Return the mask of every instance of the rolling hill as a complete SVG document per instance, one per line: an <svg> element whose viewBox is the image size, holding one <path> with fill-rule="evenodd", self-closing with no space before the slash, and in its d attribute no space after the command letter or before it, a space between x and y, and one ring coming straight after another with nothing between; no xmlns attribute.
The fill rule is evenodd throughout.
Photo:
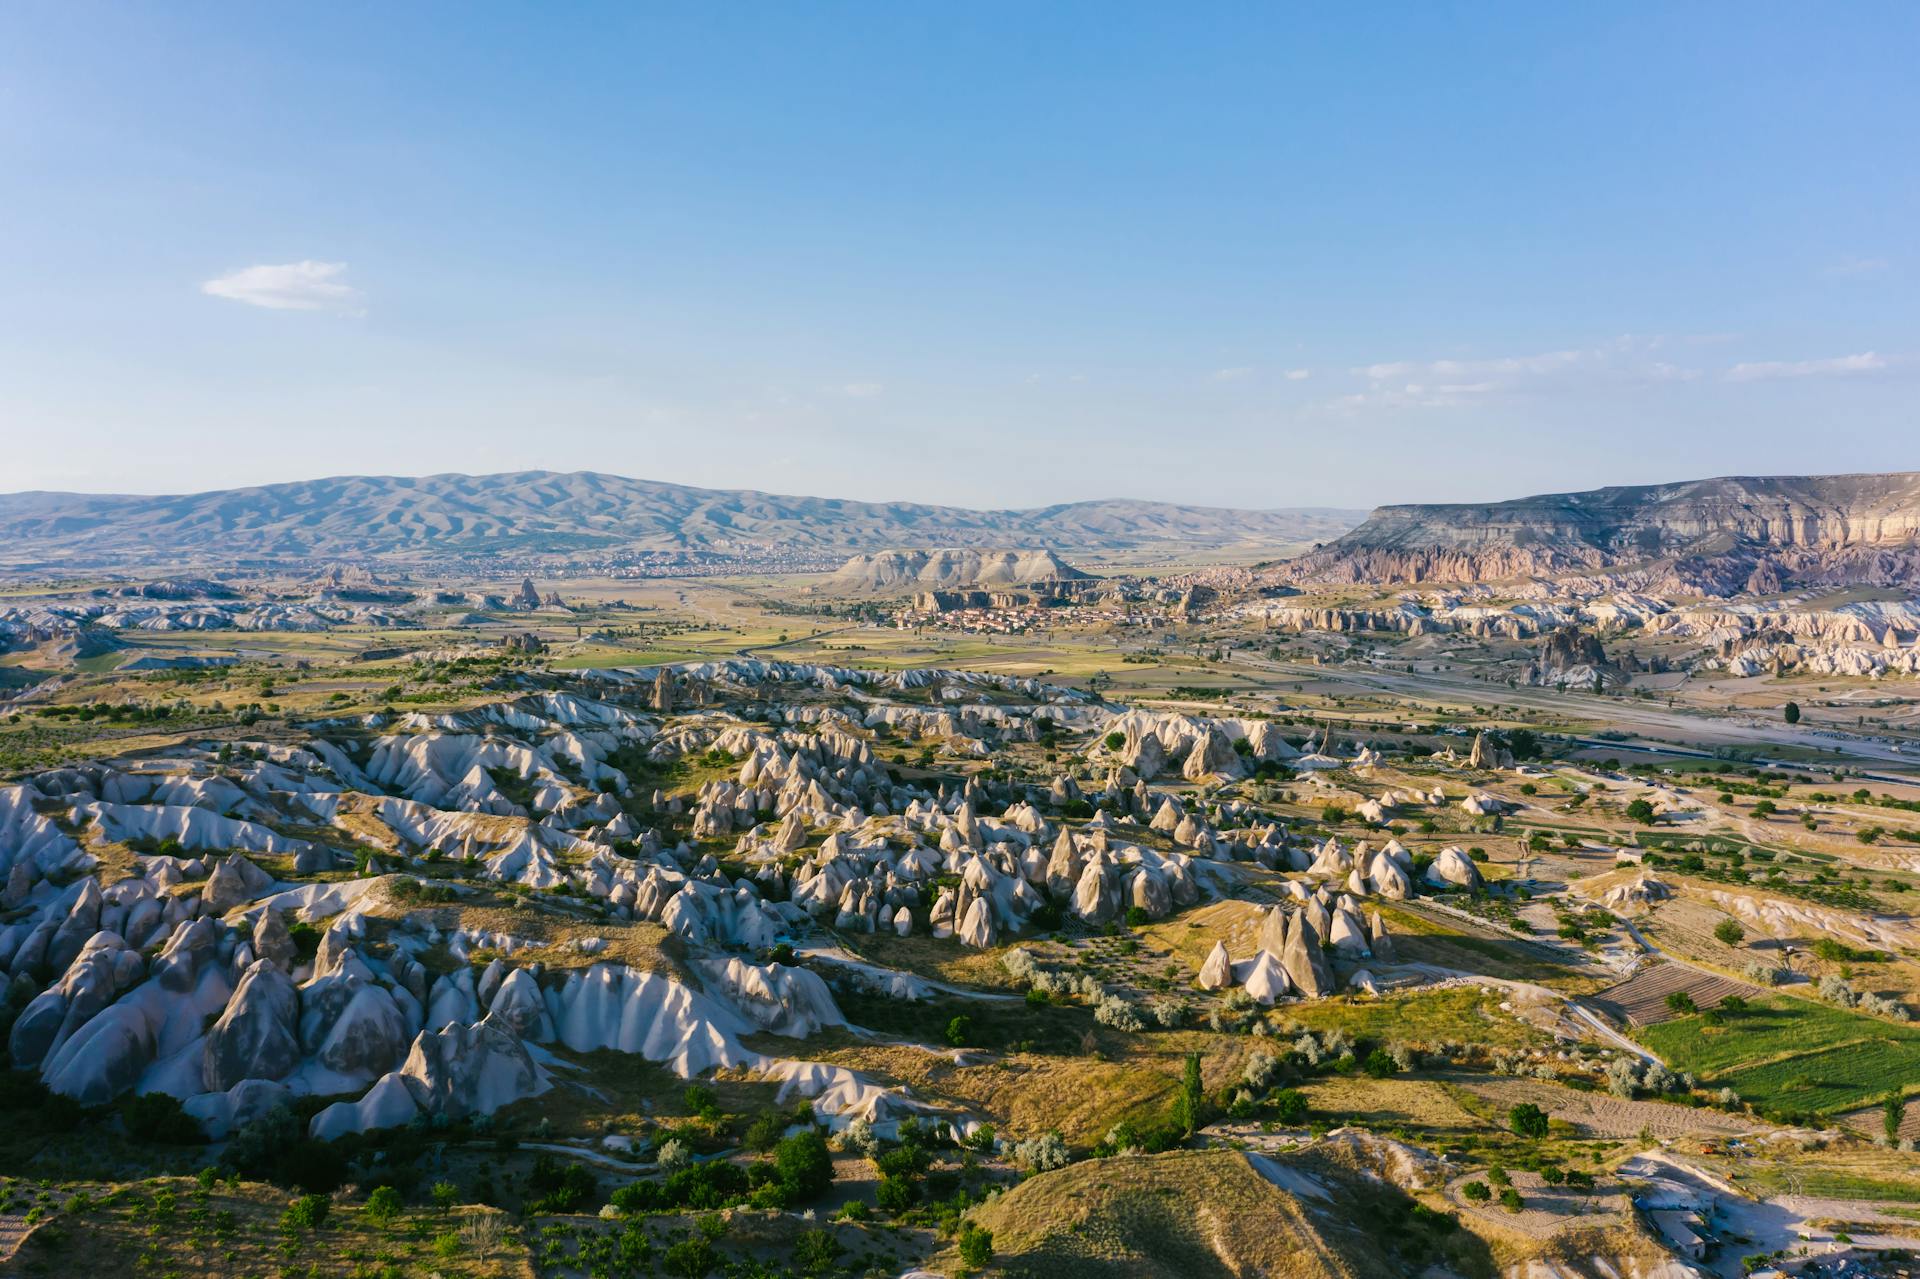
<svg viewBox="0 0 1920 1279"><path fill-rule="evenodd" d="M1026 510L979 511L953 507L777 495L748 490L712 490L602 474L534 471L475 476L448 474L420 477L350 476L181 495L122 495L31 492L0 494L0 556L13 563L146 561L216 554L227 559L567 552L617 549L746 552L777 548L854 552L926 544L961 547L1049 546L1069 550L1114 550L1152 545L1295 546L1334 537L1357 523L1359 512L1327 509L1244 511L1129 500L1086 501Z"/></svg>

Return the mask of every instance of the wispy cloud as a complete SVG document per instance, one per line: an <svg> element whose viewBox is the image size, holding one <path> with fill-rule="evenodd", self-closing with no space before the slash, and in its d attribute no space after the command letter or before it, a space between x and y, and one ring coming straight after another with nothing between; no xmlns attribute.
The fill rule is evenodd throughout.
<svg viewBox="0 0 1920 1279"><path fill-rule="evenodd" d="M1284 376L1287 381L1299 381L1308 379L1311 375L1311 370L1307 368L1298 368L1285 371Z"/></svg>
<svg viewBox="0 0 1920 1279"><path fill-rule="evenodd" d="M1833 278L1859 278L1884 274L1891 266L1890 261L1883 257L1849 256L1840 259L1826 268L1821 274Z"/></svg>
<svg viewBox="0 0 1920 1279"><path fill-rule="evenodd" d="M1575 392L1698 379L1700 371L1652 358L1668 339L1626 334L1594 347L1563 349L1516 356L1387 361L1353 367L1347 372L1364 383L1363 389L1333 399L1329 406L1347 411L1365 408L1451 408L1493 399Z"/></svg>
<svg viewBox="0 0 1920 1279"><path fill-rule="evenodd" d="M1473 360L1456 360L1446 359L1423 362L1402 361L1369 365L1353 370L1358 374L1374 382L1391 381L1409 377L1435 377L1440 378L1538 376L1572 367L1600 354L1592 351L1564 350L1528 356Z"/></svg>
<svg viewBox="0 0 1920 1279"><path fill-rule="evenodd" d="M207 281L200 286L203 294L268 309L331 312L356 315L362 311L362 294L343 279L346 263L306 260L294 263L253 265Z"/></svg>
<svg viewBox="0 0 1920 1279"><path fill-rule="evenodd" d="M849 398L860 399L871 399L880 396L885 390L884 384L876 381L857 381L844 384L839 389L839 393Z"/></svg>
<svg viewBox="0 0 1920 1279"><path fill-rule="evenodd" d="M1726 373L1727 380L1738 382L1809 377L1854 375L1884 370L1888 365L1887 359L1875 352L1869 351L1846 356L1802 361L1769 361L1734 364Z"/></svg>
<svg viewBox="0 0 1920 1279"><path fill-rule="evenodd" d="M1253 366L1237 366L1217 369L1210 375L1212 380L1218 382L1229 382L1243 380L1251 375L1254 371Z"/></svg>

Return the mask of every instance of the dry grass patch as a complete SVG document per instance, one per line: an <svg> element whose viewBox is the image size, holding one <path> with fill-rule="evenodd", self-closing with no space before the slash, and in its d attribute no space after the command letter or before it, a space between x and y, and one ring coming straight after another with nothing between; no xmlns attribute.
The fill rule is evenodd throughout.
<svg viewBox="0 0 1920 1279"><path fill-rule="evenodd" d="M1385 1184L1354 1176L1321 1160L1273 1159L1264 1165L1274 1176L1264 1175L1245 1154L1216 1150L1094 1160L1031 1178L974 1212L974 1220L993 1233L996 1264L1010 1276L1044 1275L1051 1279L1121 1274L1186 1279L1257 1275L1278 1279L1331 1279L1352 1276L1405 1276L1438 1262L1469 1276L1492 1274L1492 1259L1475 1236L1417 1217L1413 1200Z"/></svg>

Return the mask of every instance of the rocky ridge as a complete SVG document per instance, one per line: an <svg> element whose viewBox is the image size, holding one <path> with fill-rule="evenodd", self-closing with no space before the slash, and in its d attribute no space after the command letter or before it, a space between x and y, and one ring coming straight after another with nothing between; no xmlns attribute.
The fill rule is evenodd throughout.
<svg viewBox="0 0 1920 1279"><path fill-rule="evenodd" d="M1665 562L1676 581L1717 593L1776 592L1786 586L1910 582L1920 570L1920 472L1824 476L1736 477L1543 495L1494 503L1405 505L1379 508L1359 527L1286 567L1290 579L1332 582L1474 582L1596 571L1651 561Z"/></svg>

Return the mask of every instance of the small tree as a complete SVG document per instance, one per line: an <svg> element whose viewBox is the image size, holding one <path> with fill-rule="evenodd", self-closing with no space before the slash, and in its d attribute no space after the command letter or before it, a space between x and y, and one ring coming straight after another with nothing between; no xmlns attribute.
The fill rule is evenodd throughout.
<svg viewBox="0 0 1920 1279"><path fill-rule="evenodd" d="M1897 1092L1888 1096L1883 1106L1883 1132L1889 1144L1896 1144L1900 1139L1900 1131L1904 1118L1906 1103L1905 1095Z"/></svg>
<svg viewBox="0 0 1920 1279"><path fill-rule="evenodd" d="M956 1047L966 1047L973 1039L973 1023L971 1017L963 1014L955 1016L948 1024L945 1034L949 1044Z"/></svg>
<svg viewBox="0 0 1920 1279"><path fill-rule="evenodd" d="M905 1177L883 1175L876 1186L876 1202L882 1210L896 1214L909 1210L918 1198L918 1188L913 1181Z"/></svg>
<svg viewBox="0 0 1920 1279"><path fill-rule="evenodd" d="M1390 1053L1382 1048L1374 1048L1363 1061L1363 1067L1368 1074L1376 1078L1386 1078L1398 1072L1399 1066Z"/></svg>
<svg viewBox="0 0 1920 1279"><path fill-rule="evenodd" d="M325 1222L329 1214L330 1202L327 1196L319 1194L308 1194L293 1201L285 1211L281 1219L282 1230L318 1230Z"/></svg>
<svg viewBox="0 0 1920 1279"><path fill-rule="evenodd" d="M436 1207L444 1214L448 1212L459 1203L460 1192L458 1187L453 1183L445 1181L438 1181L431 1188L431 1197Z"/></svg>
<svg viewBox="0 0 1920 1279"><path fill-rule="evenodd" d="M816 1130L809 1128L781 1141L776 1148L774 1160L777 1178L789 1203L798 1203L818 1197L829 1187L835 1176L831 1154L824 1140Z"/></svg>
<svg viewBox="0 0 1920 1279"><path fill-rule="evenodd" d="M1731 919L1726 919L1715 925L1714 936L1723 944L1731 947L1740 945L1744 939L1744 929L1739 923Z"/></svg>
<svg viewBox="0 0 1920 1279"><path fill-rule="evenodd" d="M990 1263L993 1256L993 1237L991 1232L970 1222L963 1227L959 1240L959 1252L962 1263L970 1269L981 1268Z"/></svg>
<svg viewBox="0 0 1920 1279"><path fill-rule="evenodd" d="M1510 1125L1515 1133L1526 1138L1538 1139L1546 1136L1549 1129L1549 1116L1535 1103L1522 1103L1511 1107L1509 1114Z"/></svg>
<svg viewBox="0 0 1920 1279"><path fill-rule="evenodd" d="M391 1225L401 1214L403 1207L402 1199L397 1189L390 1185L384 1185L376 1188L368 1197L364 1206L365 1214L374 1224L383 1228Z"/></svg>
<svg viewBox="0 0 1920 1279"><path fill-rule="evenodd" d="M1275 1117L1280 1123L1291 1126L1299 1123L1306 1117L1310 1104L1307 1095L1301 1090L1294 1088L1284 1088L1275 1093L1271 1099L1271 1103Z"/></svg>
<svg viewBox="0 0 1920 1279"><path fill-rule="evenodd" d="M1632 800L1627 806L1626 814L1629 819L1641 825L1650 825L1654 823L1655 814L1651 804L1643 798Z"/></svg>
<svg viewBox="0 0 1920 1279"><path fill-rule="evenodd" d="M1783 720L1790 725L1797 724L1801 717L1801 709L1795 701L1788 701L1783 708Z"/></svg>
<svg viewBox="0 0 1920 1279"><path fill-rule="evenodd" d="M1518 1213L1524 1208L1524 1201L1519 1191L1511 1185L1501 1191L1500 1201L1504 1209L1510 1213Z"/></svg>
<svg viewBox="0 0 1920 1279"><path fill-rule="evenodd" d="M1687 991L1677 990L1667 994L1665 1001L1667 1008L1677 1015L1687 1015L1698 1011L1697 1003Z"/></svg>
<svg viewBox="0 0 1920 1279"><path fill-rule="evenodd" d="M832 1231L820 1228L810 1228L800 1232L793 1243L792 1258L802 1272L808 1274L826 1274L835 1269L844 1250Z"/></svg>
<svg viewBox="0 0 1920 1279"><path fill-rule="evenodd" d="M1491 1190L1485 1182L1476 1180L1466 1183L1462 1188L1462 1194L1467 1200L1478 1203L1488 1202L1491 1198Z"/></svg>
<svg viewBox="0 0 1920 1279"><path fill-rule="evenodd" d="M1201 1057L1198 1052L1188 1054L1185 1060L1179 1094L1176 1100L1175 1119L1187 1138L1192 1138L1202 1121L1205 1102L1201 1071Z"/></svg>

